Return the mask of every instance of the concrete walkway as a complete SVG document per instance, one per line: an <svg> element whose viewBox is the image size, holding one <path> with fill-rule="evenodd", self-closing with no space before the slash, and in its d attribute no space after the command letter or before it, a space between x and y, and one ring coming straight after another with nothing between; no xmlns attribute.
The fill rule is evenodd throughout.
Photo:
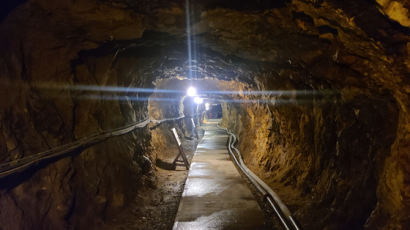
<svg viewBox="0 0 410 230"><path fill-rule="evenodd" d="M223 229L233 229L237 230L252 229L263 229L264 215L251 192L238 172L230 158L226 145L228 137L225 132L216 127L217 121L214 120L209 122L204 126L205 130L205 134L198 146L192 161L191 166L180 203L173 230L182 230Z"/></svg>

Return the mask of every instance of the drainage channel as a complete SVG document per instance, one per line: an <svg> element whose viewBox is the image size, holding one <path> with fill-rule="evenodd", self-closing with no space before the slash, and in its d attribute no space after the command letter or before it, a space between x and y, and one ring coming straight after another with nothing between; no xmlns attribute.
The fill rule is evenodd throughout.
<svg viewBox="0 0 410 230"><path fill-rule="evenodd" d="M222 130L223 130L229 135L228 142L228 148L229 152L237 166L255 187L262 195L265 202L267 202L274 212L276 216L279 220L284 229L289 230L300 230L301 228L296 222L290 211L277 194L264 182L247 167L244 162L241 154L239 150L235 146L238 142L238 138L230 131L226 128L221 127L218 123L217 127Z"/></svg>

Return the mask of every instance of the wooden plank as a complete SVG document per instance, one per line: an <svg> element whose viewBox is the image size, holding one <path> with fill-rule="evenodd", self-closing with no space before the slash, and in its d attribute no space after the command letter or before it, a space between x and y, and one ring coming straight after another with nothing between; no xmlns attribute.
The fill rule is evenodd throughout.
<svg viewBox="0 0 410 230"><path fill-rule="evenodd" d="M180 146L181 146L182 143L181 142L175 128L170 129L172 130L174 137L179 147Z"/></svg>
<svg viewBox="0 0 410 230"><path fill-rule="evenodd" d="M182 144L177 133L175 128L172 128L171 130L173 134L175 140L178 146L179 152L179 153L175 159L174 158L173 164L175 168L176 166L176 162L180 161L178 160L180 156L182 157L184 164L187 170L189 170L189 163L187 158L185 154L181 145L183 145Z"/></svg>

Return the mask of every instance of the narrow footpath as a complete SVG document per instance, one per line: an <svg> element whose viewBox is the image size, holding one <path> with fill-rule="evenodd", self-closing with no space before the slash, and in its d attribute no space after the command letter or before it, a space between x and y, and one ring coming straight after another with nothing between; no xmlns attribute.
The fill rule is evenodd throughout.
<svg viewBox="0 0 410 230"><path fill-rule="evenodd" d="M186 230L193 229L197 230L206 229L234 229L238 230L251 229L263 229L264 221L264 214L258 204L244 180L239 173L231 160L226 146L228 135L222 130L218 129L216 125L219 120L212 120L203 126L205 130L204 136L198 146L192 161L190 169L173 228L175 230Z"/></svg>

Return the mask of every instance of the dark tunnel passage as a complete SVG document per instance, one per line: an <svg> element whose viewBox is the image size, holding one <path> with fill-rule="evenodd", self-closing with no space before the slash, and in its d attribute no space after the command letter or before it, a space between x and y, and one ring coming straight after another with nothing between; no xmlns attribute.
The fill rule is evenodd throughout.
<svg viewBox="0 0 410 230"><path fill-rule="evenodd" d="M270 194L259 193L262 186L249 177L234 155L241 156L247 168L277 195L292 215L299 229L410 229L410 127L409 117L410 67L410 4L404 0L341 1L329 0L233 1L167 1L93 0L71 1L30 0L1 3L0 36L0 230L42 229L180 229L184 205L203 201L207 213L195 216L197 208L191 210L186 222L200 223L191 229L284 229L268 201ZM236 195L251 203L234 203L236 208L260 210L247 216L229 216L235 211L229 205ZM190 165L189 171L173 162L182 151ZM206 220L219 218L225 223L245 221L247 225L210 225ZM211 172L206 178L216 181L195 184L200 174L207 170ZM211 189L210 196L198 195L195 201L190 194L201 193L206 189ZM205 164L221 164L214 168L205 170ZM231 185L217 185L226 179ZM219 212L218 206L231 209Z"/></svg>

